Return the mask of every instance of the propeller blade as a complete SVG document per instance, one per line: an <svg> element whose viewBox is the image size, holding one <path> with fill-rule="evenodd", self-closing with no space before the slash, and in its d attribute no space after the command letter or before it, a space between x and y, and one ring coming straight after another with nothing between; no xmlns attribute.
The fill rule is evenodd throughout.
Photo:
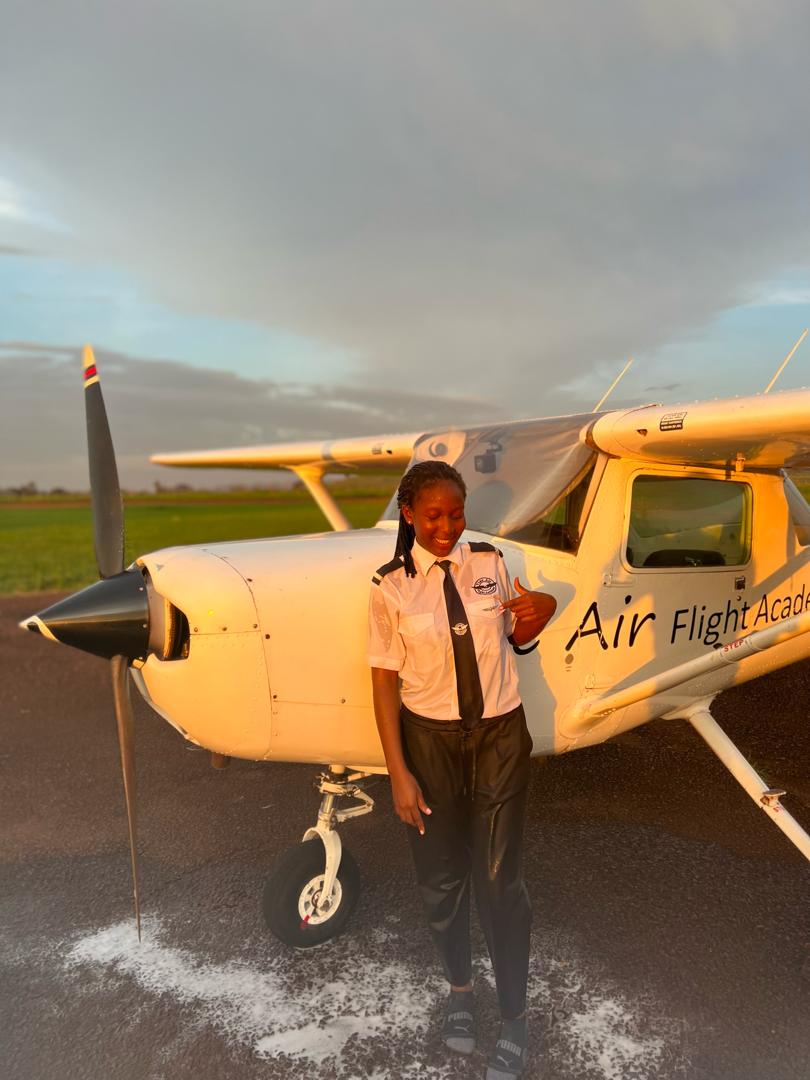
<svg viewBox="0 0 810 1080"><path fill-rule="evenodd" d="M83 351L83 364L88 453L95 551L98 568L102 580L124 574L124 530L123 507L113 445L93 350L87 344ZM134 754L134 721L129 689L128 657L115 655L111 657L113 693L128 825L135 915L139 942L141 938L141 925L137 857L136 784Z"/></svg>
<svg viewBox="0 0 810 1080"><path fill-rule="evenodd" d="M92 348L87 344L83 351L83 362L88 451L95 550L100 577L108 578L124 570L124 529L123 508L114 451L97 369Z"/></svg>
<svg viewBox="0 0 810 1080"><path fill-rule="evenodd" d="M136 785L134 751L134 724L133 713L129 690L128 659L122 656L114 656L111 661L114 702L116 715L123 781L128 823L135 914L139 942L141 938L141 927L137 854Z"/></svg>

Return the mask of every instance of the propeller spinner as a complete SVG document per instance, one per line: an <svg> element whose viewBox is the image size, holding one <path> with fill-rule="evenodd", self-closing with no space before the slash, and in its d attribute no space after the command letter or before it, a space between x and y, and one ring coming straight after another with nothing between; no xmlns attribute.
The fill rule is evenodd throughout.
<svg viewBox="0 0 810 1080"><path fill-rule="evenodd" d="M101 580L20 623L21 627L111 660L113 693L128 824L135 916L139 941L141 928L138 871L136 849L137 835L133 713L129 691L129 662L146 657L149 641L149 605L145 580L140 570L124 570L124 529L123 508L114 451L93 350L88 344L83 351L85 403L95 554Z"/></svg>

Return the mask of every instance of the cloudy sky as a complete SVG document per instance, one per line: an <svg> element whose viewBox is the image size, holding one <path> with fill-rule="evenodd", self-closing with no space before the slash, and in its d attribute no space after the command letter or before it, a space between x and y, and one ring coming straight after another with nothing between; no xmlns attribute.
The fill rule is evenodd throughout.
<svg viewBox="0 0 810 1080"><path fill-rule="evenodd" d="M79 350L85 340L96 347L125 485L184 478L144 464L148 452L399 430L590 409L629 355L636 362L613 400L618 404L759 392L810 319L810 7L802 0L569 0L555 3L478 0L160 1L0 0L0 484L86 486ZM779 384L785 388L810 384L810 345L804 344Z"/></svg>

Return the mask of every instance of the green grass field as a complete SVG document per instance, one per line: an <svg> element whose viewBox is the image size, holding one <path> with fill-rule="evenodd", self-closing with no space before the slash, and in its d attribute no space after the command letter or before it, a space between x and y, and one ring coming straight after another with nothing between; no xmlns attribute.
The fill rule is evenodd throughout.
<svg viewBox="0 0 810 1080"><path fill-rule="evenodd" d="M196 491L125 495L126 561L131 562L136 556L168 546L328 531L329 526L307 492L300 490L255 490L222 492ZM85 495L35 495L19 498L0 493L0 594L76 589L98 580L94 556L89 498ZM341 508L355 527L369 527L379 519L397 482L394 478L357 478L331 487ZM806 498L810 497L810 484L804 475L799 485Z"/></svg>
<svg viewBox="0 0 810 1080"><path fill-rule="evenodd" d="M138 555L169 546L325 531L330 529L324 517L306 493L269 493L261 499L254 493L206 493L197 492L125 499L126 561L130 562ZM98 579L93 550L91 511L86 499L69 497L49 505L49 499L0 503L0 594L80 588ZM369 527L378 520L388 500L378 494L337 498L343 511L355 527Z"/></svg>

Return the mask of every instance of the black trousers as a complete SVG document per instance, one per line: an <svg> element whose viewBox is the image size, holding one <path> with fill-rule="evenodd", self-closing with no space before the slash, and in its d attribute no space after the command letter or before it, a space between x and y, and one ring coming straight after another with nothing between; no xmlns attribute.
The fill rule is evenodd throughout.
<svg viewBox="0 0 810 1080"><path fill-rule="evenodd" d="M424 815L425 835L411 827L407 829L414 859L416 875L428 921L449 983L463 987L471 978L469 922L471 880L475 893L476 905L493 966L502 1018L513 1019L525 1012L528 969L531 905L521 872L522 843L531 746L522 706L502 716L484 719L468 732L457 722L437 721L415 715L403 705L401 711L403 749L408 766L418 781L432 814Z"/></svg>

